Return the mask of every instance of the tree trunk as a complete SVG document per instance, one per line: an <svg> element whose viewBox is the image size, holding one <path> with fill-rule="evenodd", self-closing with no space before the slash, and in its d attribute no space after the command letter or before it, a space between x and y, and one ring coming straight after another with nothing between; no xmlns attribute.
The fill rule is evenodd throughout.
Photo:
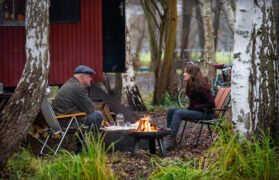
<svg viewBox="0 0 279 180"><path fill-rule="evenodd" d="M217 49L218 39L218 33L220 21L220 11L219 0L216 0L214 15L214 46L215 44L214 48L215 50Z"/></svg>
<svg viewBox="0 0 279 180"><path fill-rule="evenodd" d="M196 8L195 8L197 20L198 20L199 27L204 27L204 24L201 12L201 8L199 3L197 1L196 3ZM199 36L200 48L204 48L204 38L205 34L204 32L204 28L199 28ZM201 51L201 57L204 57L204 51Z"/></svg>
<svg viewBox="0 0 279 180"><path fill-rule="evenodd" d="M2 171L8 159L18 147L35 119L36 116L39 111L43 96L44 96L47 85L49 65L50 65L49 57L49 45L48 41L49 37L49 7L50 3L49 0L28 0L26 4L26 63L22 75L15 92L12 96L4 109L1 113L1 119L0 124L1 128L0 133L0 171Z"/></svg>
<svg viewBox="0 0 279 180"><path fill-rule="evenodd" d="M167 82L168 86L167 87L167 92L171 95L176 95L178 92L178 81L176 69L177 66L175 61L173 60L171 63L171 67ZM175 58L174 56L173 58Z"/></svg>
<svg viewBox="0 0 279 180"><path fill-rule="evenodd" d="M146 31L145 22L146 22L143 16L144 15L140 16L140 26L142 26L137 28L140 30L138 30L140 34L139 35L138 40L137 38L137 43L136 47L135 56L137 58L139 58L139 54L142 47L142 44L145 37Z"/></svg>
<svg viewBox="0 0 279 180"><path fill-rule="evenodd" d="M218 0L223 11L227 22L230 30L231 30L232 33L234 33L235 18L235 14L232 8L229 0Z"/></svg>
<svg viewBox="0 0 279 180"><path fill-rule="evenodd" d="M183 60L191 59L188 51L183 51L188 48L188 41L190 32L190 28L192 16L192 11L195 4L193 0L184 0L186 1L182 1L182 23L181 40L181 51L180 58ZM183 70L184 70L184 67L180 68ZM185 67L184 63L183 64Z"/></svg>
<svg viewBox="0 0 279 180"><path fill-rule="evenodd" d="M130 30L131 40L132 38L135 42L130 44L132 48L134 45L135 51L135 52L133 55L133 66L135 70L139 70L140 66L141 66L139 58L139 55L142 48L142 45L145 39L146 35L146 20L144 16L144 14L139 15L135 15L136 13L135 14L134 12L134 17L130 18L129 22L130 24Z"/></svg>
<svg viewBox="0 0 279 180"><path fill-rule="evenodd" d="M166 20L167 22L168 6L167 1L161 1L157 3L157 1L151 0L142 0L140 1L146 17L148 25L149 44L150 48L151 56L150 70L154 72L154 85L153 100L153 104L158 104L157 95L158 94L160 69L162 65L161 58L162 58L163 46L163 40L165 33L167 25Z"/></svg>
<svg viewBox="0 0 279 180"><path fill-rule="evenodd" d="M153 102L154 104L158 104L163 102L165 91L166 93L167 86L167 82L170 71L171 61L172 63L173 58L173 54L175 42L177 23L177 0L169 0L168 3L169 11L167 21L168 19L168 28L166 36L167 37L165 45L165 49L164 58L162 65L160 68L160 75L158 81L154 83L157 83L159 88L155 89L154 95L155 99L153 97Z"/></svg>
<svg viewBox="0 0 279 180"><path fill-rule="evenodd" d="M146 108L141 97L139 90L135 83L135 76L132 59L131 48L131 44L129 32L127 27L126 29L126 73L124 73L122 74L123 82L123 87L127 97L129 105L130 108L135 111L144 111L147 109Z"/></svg>
<svg viewBox="0 0 279 180"><path fill-rule="evenodd" d="M162 53L163 41L163 36L165 31L166 25L165 20L167 11L162 4L165 2L160 2L162 8L161 8L163 12L162 13L154 0L140 0L142 8L143 8L145 16L147 21L148 29L149 46L150 48L151 58L150 67L149 65L150 70L154 72L154 76L155 80L158 78L159 74L159 65L161 62ZM160 14L160 17L158 17L158 14Z"/></svg>
<svg viewBox="0 0 279 180"><path fill-rule="evenodd" d="M211 0L204 0L203 3L203 12L204 30L205 34L204 39L205 39L204 44L204 58L206 61L208 72L209 79L211 80L211 85L214 81L215 75L216 75L216 71L213 65L215 63L215 59L214 40L213 34L214 32L212 18L211 4Z"/></svg>
<svg viewBox="0 0 279 180"><path fill-rule="evenodd" d="M113 97L114 97L120 102L121 102L122 90L123 86L122 77L122 73L115 73L115 86L113 90L112 89L113 93L112 91Z"/></svg>
<svg viewBox="0 0 279 180"><path fill-rule="evenodd" d="M279 53L279 1L277 0L273 0L274 14L275 23L276 29L275 27L276 31L277 45L277 56Z"/></svg>
<svg viewBox="0 0 279 180"><path fill-rule="evenodd" d="M265 131L269 128L271 128L271 134L274 138L278 138L278 130L279 126L278 119L278 66L276 66L276 44L275 34L273 33L274 27L272 4L271 0L260 0L256 5L254 1L238 1L236 16L236 20L234 36L235 36L234 49L234 55L232 79L232 101L233 121L235 124L235 130L239 132L243 135L248 135L252 132L258 131L261 129Z"/></svg>

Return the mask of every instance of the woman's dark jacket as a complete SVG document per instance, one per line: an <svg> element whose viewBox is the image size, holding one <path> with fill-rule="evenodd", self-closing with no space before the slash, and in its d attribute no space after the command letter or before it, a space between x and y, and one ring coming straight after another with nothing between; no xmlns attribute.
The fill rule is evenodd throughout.
<svg viewBox="0 0 279 180"><path fill-rule="evenodd" d="M208 109L216 107L215 106L214 100L212 95L211 91L206 89L202 87L197 91L187 91L186 94L189 98L190 100L188 109L190 110L194 110L204 112L204 109Z"/></svg>

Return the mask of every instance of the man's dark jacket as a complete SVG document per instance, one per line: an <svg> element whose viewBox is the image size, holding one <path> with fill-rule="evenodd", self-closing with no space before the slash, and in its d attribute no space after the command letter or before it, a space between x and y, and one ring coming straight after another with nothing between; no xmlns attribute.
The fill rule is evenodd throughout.
<svg viewBox="0 0 279 180"><path fill-rule="evenodd" d="M75 77L72 77L59 89L55 97L53 104L53 108L57 116L58 115L72 114L75 113L85 112L88 114L93 113L95 110L95 104L89 99L87 90L86 89Z"/></svg>

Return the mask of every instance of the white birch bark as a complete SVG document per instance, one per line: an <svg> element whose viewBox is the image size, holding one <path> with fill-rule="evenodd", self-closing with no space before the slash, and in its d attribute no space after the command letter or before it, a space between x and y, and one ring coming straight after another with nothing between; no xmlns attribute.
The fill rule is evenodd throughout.
<svg viewBox="0 0 279 180"><path fill-rule="evenodd" d="M251 36L253 7L254 7L253 1L246 1L240 0L237 5L236 14L236 20L234 36L234 57L232 73L232 82L231 86L232 90L231 92L232 98L232 119L235 124L235 130L243 134L251 131L251 125L250 108L248 99L249 77L251 64L250 55L250 49L247 49Z"/></svg>
<svg viewBox="0 0 279 180"><path fill-rule="evenodd" d="M211 1L212 0L204 0L203 5L203 13L204 31L205 34L204 39L204 59L205 59L207 63L207 67L209 71L208 74L211 81L212 82L213 82L216 72L215 68L212 66L215 62L214 35L214 31L212 18Z"/></svg>
<svg viewBox="0 0 279 180"><path fill-rule="evenodd" d="M275 65L276 59L275 41L272 37L274 38L271 14L272 10L272 4L271 0L259 0L257 6L253 1L239 0L237 5L236 16L236 21L234 39L234 56L232 78L232 109L233 115L232 119L235 124L235 130L241 134L246 135L257 130L258 127L265 130L269 127L272 127L272 123L276 122L276 118L278 114L278 106L276 93L278 95L278 84L277 69Z"/></svg>
<svg viewBox="0 0 279 180"><path fill-rule="evenodd" d="M127 27L126 30L126 64L125 62L126 69L126 73L122 73L122 78L123 88L128 100L129 105L132 110L142 111L146 110L145 106L143 102L138 88L135 83L135 75L133 65L131 50L131 44L130 37Z"/></svg>
<svg viewBox="0 0 279 180"><path fill-rule="evenodd" d="M235 14L233 10L229 1L230 0L219 0L220 6L221 6L223 11L228 24L229 28L233 34L234 31L235 19Z"/></svg>

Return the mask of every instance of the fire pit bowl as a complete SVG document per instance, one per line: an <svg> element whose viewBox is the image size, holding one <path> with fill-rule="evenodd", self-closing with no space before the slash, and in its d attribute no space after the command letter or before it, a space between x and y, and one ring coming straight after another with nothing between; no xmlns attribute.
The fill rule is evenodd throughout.
<svg viewBox="0 0 279 180"><path fill-rule="evenodd" d="M132 136L142 138L152 139L161 138L165 136L170 134L173 131L170 129L165 129L161 128L161 129L157 131L147 132L139 132L135 129L133 129L129 130L129 135Z"/></svg>
<svg viewBox="0 0 279 180"><path fill-rule="evenodd" d="M167 156L166 155L166 150L163 138L165 136L171 134L172 130L170 129L165 129L161 128L157 131L153 131L145 132L134 130L129 130L128 136L129 135L133 137L134 137L133 149L132 152L131 151L133 157L136 157L136 150L137 150L140 139L148 139L149 141L149 152L152 154L156 154L155 140L157 139L158 145L163 157Z"/></svg>

